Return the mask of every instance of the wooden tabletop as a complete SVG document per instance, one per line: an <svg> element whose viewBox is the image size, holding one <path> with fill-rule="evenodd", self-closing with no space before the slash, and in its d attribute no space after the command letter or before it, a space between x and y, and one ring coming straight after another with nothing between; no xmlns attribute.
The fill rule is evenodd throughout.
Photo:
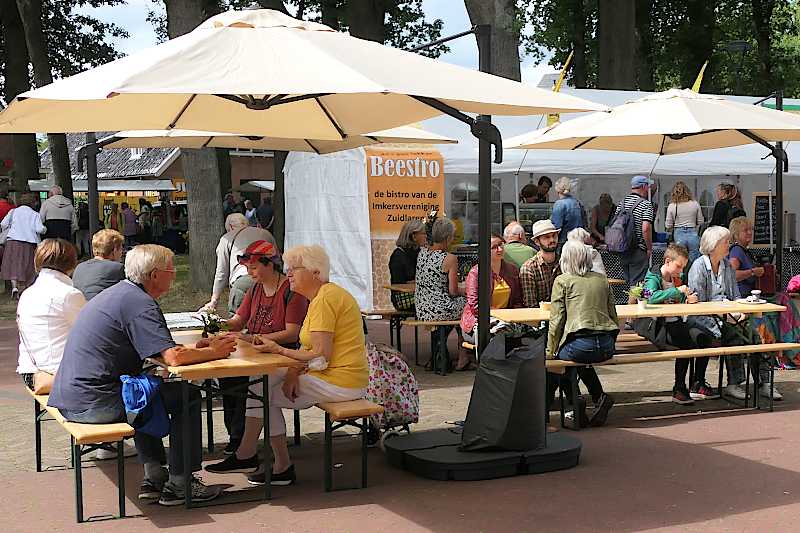
<svg viewBox="0 0 800 533"><path fill-rule="evenodd" d="M784 306L769 303L761 304L746 304L735 302L701 302L693 304L648 304L647 308L642 310L635 304L616 305L616 309L619 318L629 319L677 316L716 315L732 313L753 314L780 312L785 310ZM506 322L535 324L542 321L549 321L551 311L538 308L523 308L519 309L491 309L491 316Z"/></svg>
<svg viewBox="0 0 800 533"><path fill-rule="evenodd" d="M610 286L627 286L627 282L623 279L615 278L608 278L608 282Z"/></svg>
<svg viewBox="0 0 800 533"><path fill-rule="evenodd" d="M284 356L259 352L249 343L238 341L237 349L228 358L194 364L177 366L170 366L165 363L162 358L151 358L154 362L174 376L189 380L199 380L228 377L258 376L273 373L282 368L293 367L302 367L305 363ZM183 344L191 345L192 343L183 342ZM177 337L175 332L172 337Z"/></svg>
<svg viewBox="0 0 800 533"><path fill-rule="evenodd" d="M393 291L403 293L415 293L416 286L415 282L410 282L408 283L383 285L383 288Z"/></svg>

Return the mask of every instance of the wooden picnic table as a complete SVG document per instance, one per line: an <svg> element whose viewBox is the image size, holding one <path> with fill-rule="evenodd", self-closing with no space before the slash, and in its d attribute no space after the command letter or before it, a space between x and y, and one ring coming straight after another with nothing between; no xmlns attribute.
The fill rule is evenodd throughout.
<svg viewBox="0 0 800 533"><path fill-rule="evenodd" d="M608 282L609 286L627 286L627 282L623 279L615 278L608 278Z"/></svg>
<svg viewBox="0 0 800 533"><path fill-rule="evenodd" d="M173 366L166 364L160 356L150 359L173 378L179 379L182 390L184 420L189 420L190 404L189 387L193 386L206 391L208 403L215 393L219 394L219 389L213 386L210 379L232 377L251 377L250 382L239 393L246 392L251 384L261 383L261 399L264 427L269 427L269 376L283 368L302 367L306 363L276 354L261 353L250 344L239 340L235 351L227 358L193 364ZM200 504L203 506L258 501L247 495L253 491L242 490L233 492L229 491L224 494L231 496ZM198 444L191 441L190 424L186 423L183 428L183 445L184 471L190 471L191 446ZM178 343L193 346L201 337L201 330L172 332L173 338ZM192 507L190 485L191 476L186 476L185 494L187 508ZM271 497L270 479L268 473L267 476L262 499L266 500ZM263 433L263 446L268 449L268 431ZM191 381L204 381L203 385L190 384ZM207 416L212 416L209 409Z"/></svg>
<svg viewBox="0 0 800 533"><path fill-rule="evenodd" d="M748 304L736 302L699 302L694 304L650 304L644 309L640 309L637 304L628 304L616 305L618 318L623 319L654 318L676 316L719 315L731 313L754 314L781 312L785 310L785 306L770 303L758 304ZM520 308L516 309L491 309L491 316L500 320L511 323L517 323L536 324L550 319L550 310L538 308Z"/></svg>
<svg viewBox="0 0 800 533"><path fill-rule="evenodd" d="M389 290L402 293L409 293L414 294L416 286L415 282L408 282L410 283L395 284L391 284L383 285L382 287ZM608 282L610 286L626 286L625 280L616 278L609 278ZM463 288L465 285L463 282L458 285Z"/></svg>

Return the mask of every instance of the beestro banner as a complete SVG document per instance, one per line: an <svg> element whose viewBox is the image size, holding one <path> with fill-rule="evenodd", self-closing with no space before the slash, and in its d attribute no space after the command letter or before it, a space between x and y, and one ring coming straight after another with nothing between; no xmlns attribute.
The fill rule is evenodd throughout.
<svg viewBox="0 0 800 533"><path fill-rule="evenodd" d="M366 157L371 231L373 239L396 239L404 223L412 219L422 219L433 210L442 211L444 190L443 158L436 149L413 149L409 150L366 148Z"/></svg>

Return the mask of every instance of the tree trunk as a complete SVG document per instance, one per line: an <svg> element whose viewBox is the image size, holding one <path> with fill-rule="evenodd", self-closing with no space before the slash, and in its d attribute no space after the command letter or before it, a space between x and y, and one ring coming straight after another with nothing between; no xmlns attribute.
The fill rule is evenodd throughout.
<svg viewBox="0 0 800 533"><path fill-rule="evenodd" d="M352 36L381 43L385 42L385 20L387 12L385 0L364 0L357 2L351 0L346 4L345 11L349 32Z"/></svg>
<svg viewBox="0 0 800 533"><path fill-rule="evenodd" d="M265 9L270 9L277 10L285 14L289 15L284 3L282 0L257 0L257 4L261 7Z"/></svg>
<svg viewBox="0 0 800 533"><path fill-rule="evenodd" d="M188 214L188 224L190 239L190 263L191 283L194 288L211 292L215 270L215 251L219 236L224 234L222 177L227 176L228 188L230 183L230 156L219 158L215 148L181 150L182 167L186 181ZM174 38L194 30L206 17L203 0L165 0L167 11L167 25L169 37Z"/></svg>
<svg viewBox="0 0 800 533"><path fill-rule="evenodd" d="M599 2L598 17L599 60L598 71L598 89L611 89L630 90L635 89L635 55L634 51L636 46L635 31L635 0L604 0Z"/></svg>
<svg viewBox="0 0 800 533"><path fill-rule="evenodd" d="M761 69L760 81L759 86L760 92L770 92L776 89L772 67L771 48L771 29L770 25L775 6L775 0L752 0L752 19L756 37L757 45L757 53Z"/></svg>
<svg viewBox="0 0 800 533"><path fill-rule="evenodd" d="M470 20L473 25L486 24L491 25L492 53L492 66L493 74L515 80L521 81L519 50L520 40L516 17L516 2L512 0L464 0Z"/></svg>
<svg viewBox="0 0 800 533"><path fill-rule="evenodd" d="M337 0L320 0L321 23L330 27L338 31L340 28L340 20L341 16L340 9L337 5ZM305 9L303 4L298 7L298 18L302 18Z"/></svg>
<svg viewBox="0 0 800 533"><path fill-rule="evenodd" d="M587 88L586 55L586 15L584 3L585 0L572 0L572 38L574 55L572 71L573 85L577 88Z"/></svg>
<svg viewBox="0 0 800 533"><path fill-rule="evenodd" d="M689 31L685 32L687 39L683 47L686 51L685 62L683 67L681 80L683 87L691 87L695 81L704 63L712 58L714 51L715 9L714 2L710 3L705 0L687 0L687 16L689 23ZM710 63L705 72L702 85L703 92L715 92L714 77L712 72L714 68L714 63Z"/></svg>
<svg viewBox="0 0 800 533"><path fill-rule="evenodd" d="M14 54L6 54L3 74L4 78L5 100L9 103L19 94L30 89L28 69L28 57L23 25L18 10L15 0L0 0L0 22L6 50L15 50ZM28 190L28 179L38 179L39 169L39 160L35 134L11 134L13 151L13 164L10 189L14 191L23 192Z"/></svg>
<svg viewBox="0 0 800 533"><path fill-rule="evenodd" d="M636 52L638 89L644 91L655 91L655 81L654 68L652 60L653 50L653 43L651 23L653 0L636 0L635 11L636 37L637 45Z"/></svg>
<svg viewBox="0 0 800 533"><path fill-rule="evenodd" d="M38 88L53 82L50 62L42 28L42 0L16 0L22 22L28 51L28 55L33 66L35 83ZM65 134L48 134L49 146L55 183L63 189L63 195L72 199L72 184L69 155Z"/></svg>

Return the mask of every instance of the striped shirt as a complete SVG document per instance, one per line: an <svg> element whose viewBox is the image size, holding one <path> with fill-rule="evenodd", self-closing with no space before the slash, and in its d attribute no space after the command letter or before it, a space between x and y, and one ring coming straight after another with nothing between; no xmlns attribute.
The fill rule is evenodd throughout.
<svg viewBox="0 0 800 533"><path fill-rule="evenodd" d="M633 220L635 225L636 238L638 248L645 250L647 249L643 236L642 227L644 222L648 222L652 225L654 222L654 207L651 202L634 193L629 193L617 207L615 217L625 210L632 209Z"/></svg>

